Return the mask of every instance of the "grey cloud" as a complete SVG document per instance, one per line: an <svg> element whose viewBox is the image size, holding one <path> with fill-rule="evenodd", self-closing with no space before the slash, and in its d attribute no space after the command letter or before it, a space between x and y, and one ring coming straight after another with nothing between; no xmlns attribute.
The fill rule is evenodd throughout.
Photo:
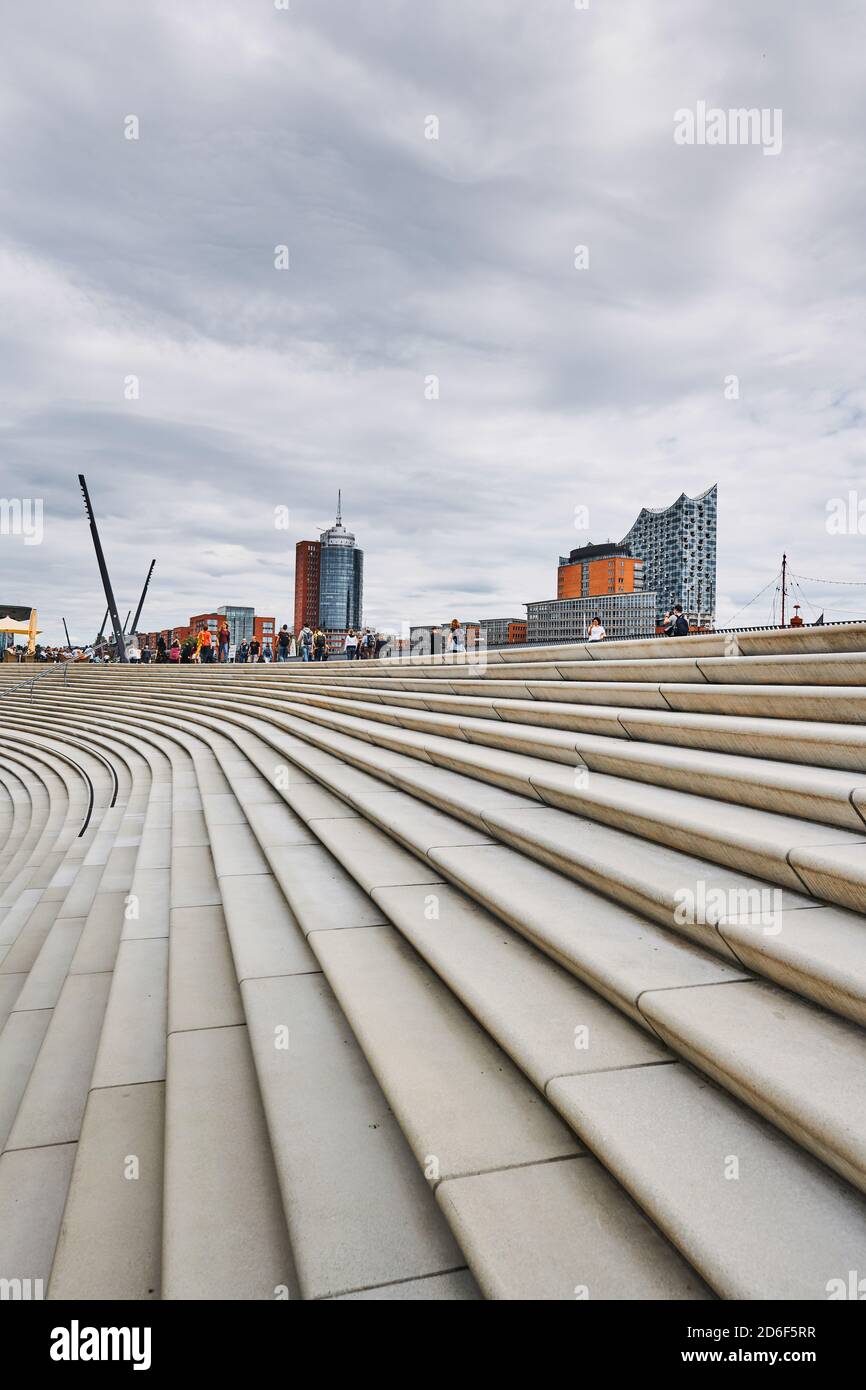
<svg viewBox="0 0 866 1390"><path fill-rule="evenodd" d="M332 518L337 486L343 486L345 518L365 550L367 615L382 624L439 620L443 612L515 614L526 599L553 596L555 557L589 536L573 532L574 506L590 507L592 539L622 536L639 509L720 482L720 618L740 608L772 575L784 547L798 574L858 578L863 537L827 535L826 502L864 484L862 169L866 103L860 69L866 17L854 2L826 11L790 0L721 8L708 0L640 0L578 12L565 0L344 0L294 0L288 14L236 0L120 6L109 0L57 1L8 13L0 58L4 224L0 243L3 493L45 497L47 531L41 548L0 537L2 590L12 602L36 602L55 638L61 611L84 628L103 607L74 475L88 474L118 591L133 603L152 554L158 562L145 619L161 626L234 597L291 618L294 542ZM784 151L776 160L753 148L676 148L672 113L698 101L784 108ZM810 584L809 597L830 615L858 611L857 591ZM273 270L273 247L290 244L291 271ZM124 402L123 379L140 375L141 401ZM123 117L140 116L141 140L123 140ZM590 270L572 268L575 244L590 245ZM727 374L740 377L740 401L722 399ZM274 529L275 506L290 507L292 530ZM426 115L439 115L440 140L423 139ZM440 400L424 401L427 375L440 376Z"/></svg>

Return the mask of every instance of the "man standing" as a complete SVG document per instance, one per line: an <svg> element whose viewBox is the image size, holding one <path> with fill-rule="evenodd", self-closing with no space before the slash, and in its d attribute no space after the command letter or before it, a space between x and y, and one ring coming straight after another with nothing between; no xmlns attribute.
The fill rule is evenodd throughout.
<svg viewBox="0 0 866 1390"><path fill-rule="evenodd" d="M278 661L283 662L288 659L290 643L290 637L286 623L285 623L280 630L277 640L277 657Z"/></svg>
<svg viewBox="0 0 866 1390"><path fill-rule="evenodd" d="M321 629L317 629L313 638L314 656L314 661L323 661L326 657L326 638L324 633Z"/></svg>
<svg viewBox="0 0 866 1390"><path fill-rule="evenodd" d="M306 662L311 661L313 640L313 633L309 626L305 624L300 633L301 656L303 661Z"/></svg>
<svg viewBox="0 0 866 1390"><path fill-rule="evenodd" d="M682 605L678 603L674 605L670 612L666 614L663 620L663 627L665 635L675 637L689 635L689 623L684 614Z"/></svg>

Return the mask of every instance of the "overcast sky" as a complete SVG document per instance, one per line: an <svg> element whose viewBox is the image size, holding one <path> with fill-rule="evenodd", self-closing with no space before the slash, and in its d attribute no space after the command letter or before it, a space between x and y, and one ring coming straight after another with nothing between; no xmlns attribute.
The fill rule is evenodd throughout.
<svg viewBox="0 0 866 1390"><path fill-rule="evenodd" d="M44 499L44 541L0 535L0 602L38 606L45 638L92 636L105 607L75 475L87 474L122 615L135 604L150 558L158 560L142 626L167 626L229 601L292 621L294 544L332 521L340 485L345 521L366 553L365 618L391 630L404 623L521 614L524 601L554 596L556 557L582 542L621 538L639 511L719 484L719 622L726 620L774 577L784 548L797 575L866 582L866 534L828 532L828 505L856 490L866 513L866 260L865 256L866 10L861 0L590 0L586 11L569 0L291 0L288 12L268 0L45 0L29 5L5 3L0 46L0 378L3 498ZM767 156L760 145L676 145L674 111L709 105L782 110L782 153ZM812 582L802 588L826 617L866 616L866 589ZM768 621L769 594L745 616ZM289 269L274 268L279 245L289 246ZM577 245L589 247L589 267L575 268ZM589 529L574 529L578 507L588 508Z"/></svg>

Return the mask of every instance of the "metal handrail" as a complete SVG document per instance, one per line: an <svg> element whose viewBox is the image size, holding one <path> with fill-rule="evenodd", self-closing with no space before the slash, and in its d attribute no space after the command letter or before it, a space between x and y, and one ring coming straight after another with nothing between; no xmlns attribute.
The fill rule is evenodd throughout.
<svg viewBox="0 0 866 1390"><path fill-rule="evenodd" d="M29 677L24 678L0 689L0 694L10 694L23 686L30 686L30 698L32 702L35 683L52 675L58 670L60 663L56 663L48 670L39 672ZM67 685L68 662L62 663L64 671L63 685Z"/></svg>

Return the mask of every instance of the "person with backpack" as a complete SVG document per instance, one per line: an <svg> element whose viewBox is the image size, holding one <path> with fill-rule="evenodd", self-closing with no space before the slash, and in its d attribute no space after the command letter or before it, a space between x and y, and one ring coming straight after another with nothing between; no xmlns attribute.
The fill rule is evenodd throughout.
<svg viewBox="0 0 866 1390"><path fill-rule="evenodd" d="M277 642L277 660L283 662L288 659L290 644L290 635L286 624L284 624L278 633Z"/></svg>
<svg viewBox="0 0 866 1390"><path fill-rule="evenodd" d="M246 640L244 638L238 647L236 655L236 662L240 664L244 664L246 663L249 651L249 646Z"/></svg>
<svg viewBox="0 0 866 1390"><path fill-rule="evenodd" d="M312 655L313 637L313 632L306 623L300 632L299 637L302 661L307 662L311 660Z"/></svg>
<svg viewBox="0 0 866 1390"><path fill-rule="evenodd" d="M167 646L165 637L161 634L160 634L157 641L157 647L156 658L157 662L165 662L167 658Z"/></svg>
<svg viewBox="0 0 866 1390"><path fill-rule="evenodd" d="M676 637L689 635L689 623L683 612L682 604L675 604L669 613L665 615L663 622L664 631L666 636Z"/></svg>
<svg viewBox="0 0 866 1390"><path fill-rule="evenodd" d="M206 627L200 632L198 641L199 649L199 659L202 664L209 664L212 660L213 655L212 636L210 630Z"/></svg>
<svg viewBox="0 0 866 1390"><path fill-rule="evenodd" d="M313 638L313 659L316 661L322 661L326 659L326 638L324 633L321 629L317 628Z"/></svg>
<svg viewBox="0 0 866 1390"><path fill-rule="evenodd" d="M345 639L344 646L345 656L347 660L357 659L359 647L359 639L353 628L350 628Z"/></svg>

